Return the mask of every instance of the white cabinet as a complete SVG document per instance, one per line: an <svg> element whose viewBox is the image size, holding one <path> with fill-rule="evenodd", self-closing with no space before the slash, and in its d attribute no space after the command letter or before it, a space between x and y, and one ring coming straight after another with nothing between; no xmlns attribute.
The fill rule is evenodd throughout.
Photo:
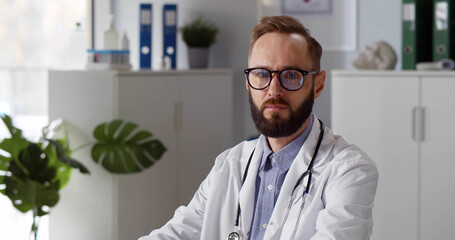
<svg viewBox="0 0 455 240"><path fill-rule="evenodd" d="M232 84L232 72L228 70L193 70L187 71L152 72L56 71L49 72L49 119L64 118L81 132L69 142L73 148L91 139L92 131L97 124L115 119L120 119L137 123L140 128L149 130L168 148L162 159L149 169L139 174L114 176L92 161L89 148L76 152L73 156L89 167L91 175L87 176L74 172L69 184L62 192L60 202L50 215L50 240L63 239L112 239L116 240L135 239L162 225L171 218L176 208L182 204L187 204L213 165L215 157L224 150L232 146L233 99Z"/></svg>
<svg viewBox="0 0 455 240"><path fill-rule="evenodd" d="M455 121L455 73L451 72L385 71L332 71L332 127L335 132L361 148L376 162L379 172L379 181L373 214L374 214L373 240L392 239L410 240L453 239L453 223L455 223L455 189L452 185L455 181L454 167L455 162L450 151L455 149L455 129L453 125Z"/></svg>

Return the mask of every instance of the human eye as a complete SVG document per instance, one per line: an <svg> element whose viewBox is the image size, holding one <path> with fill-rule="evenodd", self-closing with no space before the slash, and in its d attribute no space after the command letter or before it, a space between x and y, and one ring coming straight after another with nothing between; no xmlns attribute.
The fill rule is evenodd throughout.
<svg viewBox="0 0 455 240"><path fill-rule="evenodd" d="M301 88L303 84L303 74L300 72L296 70L286 70L282 72L280 78L281 78L281 82L286 89L291 90L295 90Z"/></svg>
<svg viewBox="0 0 455 240"><path fill-rule="evenodd" d="M250 74L254 77L259 79L263 79L268 80L269 78L269 72L265 69L256 69L252 70Z"/></svg>
<svg viewBox="0 0 455 240"><path fill-rule="evenodd" d="M289 81L300 81L303 77L302 73L296 70L286 70L282 72L281 77L286 80Z"/></svg>

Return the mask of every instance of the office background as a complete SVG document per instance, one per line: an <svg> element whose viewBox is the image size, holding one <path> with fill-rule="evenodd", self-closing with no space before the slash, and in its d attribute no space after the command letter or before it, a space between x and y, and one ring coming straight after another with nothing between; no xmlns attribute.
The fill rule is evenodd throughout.
<svg viewBox="0 0 455 240"><path fill-rule="evenodd" d="M229 68L233 70L234 83L233 112L234 143L257 134L257 132L251 120L247 100L247 94L242 70L247 66L247 54L251 28L257 23L260 16L262 6L267 3L274 3L278 1L242 0L223 1L219 0L188 0L170 1L158 0L152 2L154 6L154 28L160 28L162 24L161 17L162 4L175 2L178 6L178 26L187 23L200 15L213 21L219 26L220 30L216 43L211 47L209 68ZM397 69L400 69L401 55L401 2L392 0L377 1L371 0L356 0L357 8L357 49L348 51L325 51L322 60L322 68L328 71L326 86L324 93L317 101L315 107L315 112L330 127L331 98L330 69L352 69L351 61L355 54L364 46L372 42L383 40L391 44L398 56ZM125 30L130 38L131 60L134 69L138 69L138 12L139 0L94 0L95 8L94 20L95 34L95 47L102 48L103 36L103 31L107 29L109 22L109 14L113 13L115 17L115 27L120 34ZM178 35L178 69L184 69L188 67L186 51L186 46ZM161 35L154 35L153 51L160 54L154 54L153 64L156 68L161 54ZM280 14L279 10L271 8L267 13ZM305 18L301 21L305 24ZM161 32L155 29L155 33Z"/></svg>
<svg viewBox="0 0 455 240"><path fill-rule="evenodd" d="M216 0L186 0L184 1L172 1L178 4L178 22L180 26L191 21L200 15L210 19L218 25L220 30L216 43L211 47L209 67L214 68L233 68L234 84L234 117L233 121L234 131L234 142L256 135L257 132L251 120L248 106L243 73L243 69L247 67L247 57L250 31L260 18L261 8L267 2L277 5L277 1L251 0L247 1L237 0L228 1ZM331 89L330 74L330 69L352 69L351 60L363 46L379 40L384 40L392 46L398 57L397 69L401 69L401 1L387 0L381 1L367 0L357 1L357 49L352 51L327 51L323 53L321 67L328 71L326 84L324 92L315 104L315 111L330 127L330 93ZM114 13L116 27L119 32L126 30L130 38L131 54L131 61L134 67L138 67L138 28L137 24L138 4L142 1L134 0L104 0L95 2L96 15L95 22L96 36L96 46L102 46L102 32L108 24L109 8ZM188 68L186 48L179 35L178 44L178 68ZM162 4L170 1L153 1L154 7L154 27L160 28L162 24L161 15ZM161 53L162 36L154 36L153 52ZM159 60L160 54L155 54L153 61L154 67ZM272 9L266 13L280 14L280 9ZM305 19L301 20L305 25Z"/></svg>

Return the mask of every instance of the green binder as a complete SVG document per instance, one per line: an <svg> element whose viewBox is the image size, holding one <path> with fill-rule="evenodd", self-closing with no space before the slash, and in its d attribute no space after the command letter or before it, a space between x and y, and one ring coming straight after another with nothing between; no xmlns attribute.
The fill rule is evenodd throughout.
<svg viewBox="0 0 455 240"><path fill-rule="evenodd" d="M432 33L432 14L433 0L403 0L402 25L402 69L407 70L416 69L416 63L432 61Z"/></svg>
<svg viewBox="0 0 455 240"><path fill-rule="evenodd" d="M455 37L455 19L453 11L454 4L453 0L434 0L433 35L433 61L437 61L449 58L454 60L455 54L455 43L454 45Z"/></svg>

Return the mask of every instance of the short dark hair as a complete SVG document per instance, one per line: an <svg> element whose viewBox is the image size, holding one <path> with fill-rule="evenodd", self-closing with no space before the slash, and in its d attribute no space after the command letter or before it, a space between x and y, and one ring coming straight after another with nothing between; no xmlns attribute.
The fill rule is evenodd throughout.
<svg viewBox="0 0 455 240"><path fill-rule="evenodd" d="M308 44L308 50L312 59L313 63L313 70L318 71L320 70L320 61L322 54L322 48L320 44L314 39L300 21L293 17L287 16L267 16L261 18L260 23L255 26L252 31L252 36L250 41L248 58L250 58L252 51L253 46L260 37L267 33L275 32L282 33L287 33L289 34L296 33L303 36Z"/></svg>

